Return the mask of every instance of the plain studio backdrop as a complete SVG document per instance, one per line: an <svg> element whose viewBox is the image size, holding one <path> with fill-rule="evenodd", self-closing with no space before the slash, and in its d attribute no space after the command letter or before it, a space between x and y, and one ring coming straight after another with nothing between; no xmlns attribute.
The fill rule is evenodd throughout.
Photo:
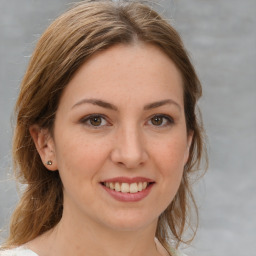
<svg viewBox="0 0 256 256"><path fill-rule="evenodd" d="M196 193L200 214L200 224L198 234L192 246L186 251L192 256L235 256L255 255L256 249L256 170L255 166L256 154L256 15L256 0L159 0L160 5L157 9L166 16L180 33L189 52L203 85L204 94L200 102L208 138L208 144L210 164L208 172L196 187ZM11 139L12 135L11 116L20 83L26 68L29 58L40 35L51 22L55 18L70 6L71 1L65 0L0 0L0 159L0 228L6 228L9 217L17 201L18 196L11 172Z"/></svg>

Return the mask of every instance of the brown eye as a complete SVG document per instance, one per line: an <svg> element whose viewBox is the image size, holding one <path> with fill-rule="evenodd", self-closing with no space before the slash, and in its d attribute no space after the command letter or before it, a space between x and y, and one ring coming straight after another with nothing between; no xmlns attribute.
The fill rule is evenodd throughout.
<svg viewBox="0 0 256 256"><path fill-rule="evenodd" d="M153 125L158 126L162 125L163 123L163 116L153 116L155 117L151 118L151 121Z"/></svg>
<svg viewBox="0 0 256 256"><path fill-rule="evenodd" d="M174 124L174 121L172 117L168 115L160 114L156 114L158 115L155 115L149 119L149 124L160 128L169 126Z"/></svg>
<svg viewBox="0 0 256 256"><path fill-rule="evenodd" d="M104 115L92 114L81 119L80 122L81 123L86 126L90 128L95 129L102 128L111 125L107 120L107 119Z"/></svg>
<svg viewBox="0 0 256 256"><path fill-rule="evenodd" d="M100 126L102 123L102 117L98 116L93 116L95 117L91 117L89 120L90 124L93 126Z"/></svg>

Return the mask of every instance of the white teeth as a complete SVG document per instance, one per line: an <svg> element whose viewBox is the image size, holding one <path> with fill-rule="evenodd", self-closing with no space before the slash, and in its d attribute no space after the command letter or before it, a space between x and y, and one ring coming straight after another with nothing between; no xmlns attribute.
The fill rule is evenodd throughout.
<svg viewBox="0 0 256 256"><path fill-rule="evenodd" d="M138 185L138 191L142 191L143 187L143 186L142 182L139 182Z"/></svg>
<svg viewBox="0 0 256 256"><path fill-rule="evenodd" d="M114 190L118 192L127 193L136 193L141 191L147 188L148 184L147 182L141 182L128 184L128 183L110 182L105 182L104 185L112 190Z"/></svg>
<svg viewBox="0 0 256 256"><path fill-rule="evenodd" d="M121 186L121 192L124 193L128 193L130 191L129 184L127 183L122 183Z"/></svg>
<svg viewBox="0 0 256 256"><path fill-rule="evenodd" d="M119 183L117 183L119 182L115 183L115 191L119 191L117 192L121 191L121 187Z"/></svg>
<svg viewBox="0 0 256 256"><path fill-rule="evenodd" d="M112 189L116 188L115 187L114 183L110 182L109 187Z"/></svg>
<svg viewBox="0 0 256 256"><path fill-rule="evenodd" d="M147 182L143 182L142 187L144 190L147 186Z"/></svg>
<svg viewBox="0 0 256 256"><path fill-rule="evenodd" d="M129 185L131 186L130 187L129 192L132 193L137 193L138 191L138 187L137 183L133 183Z"/></svg>

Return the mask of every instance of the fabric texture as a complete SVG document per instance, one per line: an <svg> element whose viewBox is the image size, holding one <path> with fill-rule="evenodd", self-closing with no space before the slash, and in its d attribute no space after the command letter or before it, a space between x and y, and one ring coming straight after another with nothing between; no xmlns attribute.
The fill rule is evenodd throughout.
<svg viewBox="0 0 256 256"><path fill-rule="evenodd" d="M0 252L0 256L38 256L37 254L30 250L25 248L22 246L12 249L1 251Z"/></svg>

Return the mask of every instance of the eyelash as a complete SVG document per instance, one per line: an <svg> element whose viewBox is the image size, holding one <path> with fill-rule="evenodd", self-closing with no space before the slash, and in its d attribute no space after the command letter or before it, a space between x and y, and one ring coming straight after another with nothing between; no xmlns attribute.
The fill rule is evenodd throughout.
<svg viewBox="0 0 256 256"><path fill-rule="evenodd" d="M153 127L161 128L169 126L174 124L174 121L172 117L168 115L164 114L156 114L152 116L151 116L148 122L151 122L151 125L155 126ZM165 120L164 124L156 125L152 124L152 122L153 118L161 118Z"/></svg>
<svg viewBox="0 0 256 256"><path fill-rule="evenodd" d="M102 127L107 126L111 126L111 124L104 115L100 114L93 114L86 116L79 121L83 124L94 129L99 129ZM152 125L152 126L161 128L169 126L174 124L174 121L172 117L168 115L164 114L156 114L152 116L151 116L147 122L145 123L147 123L151 122L152 123L148 125ZM156 121L157 117L165 120L164 124L156 125L152 124L153 117ZM99 125L94 125L92 124L93 118L100 118L100 122L101 121ZM107 123L102 125L102 121L103 120Z"/></svg>
<svg viewBox="0 0 256 256"><path fill-rule="evenodd" d="M111 125L110 122L108 122L106 117L104 115L100 114L92 114L87 116L86 116L80 120L80 124L81 123L85 125L94 129L98 129L102 127L103 126L109 126ZM100 118L101 122L99 125L94 125L91 123L93 120L93 118ZM106 124L101 125L103 119L106 123Z"/></svg>

